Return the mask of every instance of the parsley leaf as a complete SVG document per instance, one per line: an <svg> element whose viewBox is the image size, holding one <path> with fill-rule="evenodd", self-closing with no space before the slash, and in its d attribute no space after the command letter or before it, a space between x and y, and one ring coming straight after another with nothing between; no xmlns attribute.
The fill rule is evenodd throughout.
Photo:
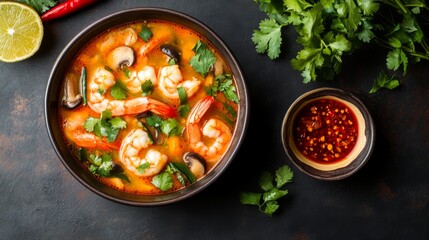
<svg viewBox="0 0 429 240"><path fill-rule="evenodd" d="M263 193L247 192L241 192L239 196L241 204L254 205L258 206L259 210L269 216L276 212L279 207L278 200L288 194L288 190L284 189L280 189L287 183L291 182L293 178L293 173L290 168L286 165L279 167L276 171L276 175L275 179L269 171L263 171L259 179L259 185Z"/></svg>
<svg viewBox="0 0 429 240"><path fill-rule="evenodd" d="M216 61L216 57L215 56L207 46L202 41L198 41L195 45L192 50L196 53L195 54L190 60L190 64L192 67L194 69L204 77L206 76L209 71L209 70Z"/></svg>

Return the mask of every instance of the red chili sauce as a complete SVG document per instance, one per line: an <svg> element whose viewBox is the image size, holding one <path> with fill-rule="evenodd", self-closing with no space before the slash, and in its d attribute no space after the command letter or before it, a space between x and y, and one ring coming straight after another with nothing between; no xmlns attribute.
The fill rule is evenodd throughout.
<svg viewBox="0 0 429 240"><path fill-rule="evenodd" d="M333 99L318 99L308 103L298 112L294 122L293 131L295 143L298 149L306 158L319 163L331 163L340 161L346 157L352 150L356 143L358 135L358 123L355 115L351 109L343 103Z"/></svg>

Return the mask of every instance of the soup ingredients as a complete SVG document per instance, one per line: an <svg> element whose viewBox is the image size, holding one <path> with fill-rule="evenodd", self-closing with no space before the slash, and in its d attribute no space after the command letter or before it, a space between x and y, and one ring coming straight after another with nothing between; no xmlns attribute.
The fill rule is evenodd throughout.
<svg viewBox="0 0 429 240"><path fill-rule="evenodd" d="M69 109L73 109L77 107L82 103L83 99L82 95L79 90L79 78L76 74L72 73L68 73L65 78L65 82L63 91L63 95L62 104L65 108Z"/></svg>
<svg viewBox="0 0 429 240"><path fill-rule="evenodd" d="M153 143L146 132L141 129L134 129L126 136L122 142L121 147L119 153L119 159L124 165L129 170L133 172L138 176L144 176L146 177L155 175L159 173L165 166L167 162L168 157L156 150L147 148L153 144ZM145 156L141 158L138 154L143 150L147 150Z"/></svg>
<svg viewBox="0 0 429 240"><path fill-rule="evenodd" d="M295 144L302 154L311 160L320 163L330 163L343 160L351 151L355 145L358 137L358 123L356 117L351 109L343 103L333 99L325 99L321 98L308 103L301 108L295 117L293 129Z"/></svg>
<svg viewBox="0 0 429 240"><path fill-rule="evenodd" d="M211 67L215 64L216 60L216 57L204 43L200 41L198 41L192 50L196 53L195 54L191 59L189 63L192 67L204 77L207 75Z"/></svg>
<svg viewBox="0 0 429 240"><path fill-rule="evenodd" d="M188 152L183 155L183 159L189 169L197 179L201 177L205 174L206 164L205 159L200 155L194 152Z"/></svg>
<svg viewBox="0 0 429 240"><path fill-rule="evenodd" d="M428 16L428 6L422 1L406 1L402 0L394 1L387 0L377 1L372 0L366 1L357 0L353 1L344 0L336 1L284 1L280 4L276 1L269 2L260 0L256 0L260 5L260 9L266 13L269 18L261 21L258 29L253 32L252 39L258 53L268 53L269 59L277 59L280 55L280 47L282 43L282 33L281 29L287 26L293 26L298 34L297 41L302 48L297 54L296 58L292 60L292 66L302 74L304 84L319 79L333 79L341 70L342 59L343 55L352 53L363 46L374 43L387 49L386 62L386 68L397 73L402 70L402 75L406 74L409 63L429 60L429 46L426 39L423 26Z"/></svg>
<svg viewBox="0 0 429 240"><path fill-rule="evenodd" d="M106 91L113 87L116 83L114 75L107 69L101 67L96 70L92 77L90 77L88 90L89 90L88 96L89 94L88 104L93 111L100 113L106 110L110 110L113 116L118 116L128 114L136 114L149 111L168 117L172 117L176 116L176 110L173 108L157 100L146 97L138 97L127 100L111 100L106 97Z"/></svg>
<svg viewBox="0 0 429 240"><path fill-rule="evenodd" d="M59 4L45 12L44 13L41 17L42 21L44 21L44 22L59 18L70 14L84 8L97 2L99 1L97 0L69 0Z"/></svg>
<svg viewBox="0 0 429 240"><path fill-rule="evenodd" d="M179 99L179 95L177 89L181 87L185 88L187 96L190 97L194 95L199 89L201 83L198 79L194 77L190 80L184 80L178 65L170 65L162 67L159 71L159 87L165 96L171 99Z"/></svg>
<svg viewBox="0 0 429 240"><path fill-rule="evenodd" d="M108 112L105 112L101 119L91 117L87 118L82 114L76 114L65 119L63 123L63 130L66 137L79 147L82 147L90 149L100 149L104 150L119 149L119 145L112 142L116 139L119 129L125 128L123 123L120 118L113 121L112 122L110 116L108 116Z"/></svg>
<svg viewBox="0 0 429 240"><path fill-rule="evenodd" d="M162 52L170 58L171 61L172 59L174 64L178 64L181 58L181 54L179 50L177 48L170 44L164 44L160 46Z"/></svg>
<svg viewBox="0 0 429 240"><path fill-rule="evenodd" d="M120 46L111 51L108 57L109 67L112 69L117 70L118 68L123 69L126 67L129 67L134 64L135 60L135 54L133 49L127 46Z"/></svg>
<svg viewBox="0 0 429 240"><path fill-rule="evenodd" d="M259 186L263 192L241 192L239 197L242 204L249 205L254 205L258 206L259 210L269 216L275 213L280 206L278 200L288 194L288 190L284 188L286 184L292 182L294 175L292 171L287 165L283 165L277 169L275 173L275 178L269 171L263 171L259 179Z"/></svg>
<svg viewBox="0 0 429 240"><path fill-rule="evenodd" d="M42 22L37 12L32 8L26 5L16 2L0 1L0 61L11 63L24 60L34 55L39 49L41 45L44 33Z"/></svg>
<svg viewBox="0 0 429 240"><path fill-rule="evenodd" d="M204 157L207 161L211 162L219 159L219 156L221 156L225 150L232 138L232 134L228 126L227 126L221 121L215 118L210 118L204 125L201 131L200 127L200 123L202 118L212 104L216 102L215 98L208 96L201 100L194 106L189 115L188 120L186 126L187 130L187 134L192 150ZM203 141L203 137L211 139L212 143L208 144Z"/></svg>

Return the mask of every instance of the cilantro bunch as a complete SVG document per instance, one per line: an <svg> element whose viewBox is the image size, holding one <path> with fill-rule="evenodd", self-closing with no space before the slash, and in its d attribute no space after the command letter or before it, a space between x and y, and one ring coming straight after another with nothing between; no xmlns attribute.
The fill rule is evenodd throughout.
<svg viewBox="0 0 429 240"><path fill-rule="evenodd" d="M302 48L291 62L293 68L301 72L305 84L320 78L325 79L332 79L341 71L342 57L346 54L351 54L356 50L369 43L374 43L384 47L388 50L386 57L386 68L392 72L401 71L405 76L410 60L417 63L422 59L429 60L429 48L420 25L428 8L421 0L324 0L320 1L302 0L253 0L260 5L260 10L268 14L268 19L262 20L259 25L259 29L254 31L252 38L258 53L266 53L271 60L280 57L282 40L282 27L291 26L296 30L297 36L296 40ZM398 80L381 73L374 83L373 93L382 87L393 88L400 84Z"/></svg>
<svg viewBox="0 0 429 240"><path fill-rule="evenodd" d="M293 172L286 164L276 170L275 175L275 179L271 172L265 171L261 174L259 181L259 186L263 192L240 192L240 203L248 205L254 205L258 206L259 210L270 216L279 209L279 204L277 200L283 197L288 194L288 189L283 189L285 184L290 183L293 179Z"/></svg>
<svg viewBox="0 0 429 240"><path fill-rule="evenodd" d="M101 113L101 118L88 117L84 123L84 127L87 132L93 132L97 136L101 138L103 137L107 137L108 142L114 142L120 130L126 128L126 121L119 117L112 117L112 114L110 110L106 110Z"/></svg>
<svg viewBox="0 0 429 240"><path fill-rule="evenodd" d="M57 1L53 0L18 0L18 2L21 2L26 4L32 7L40 14L41 14L48 10L57 4Z"/></svg>

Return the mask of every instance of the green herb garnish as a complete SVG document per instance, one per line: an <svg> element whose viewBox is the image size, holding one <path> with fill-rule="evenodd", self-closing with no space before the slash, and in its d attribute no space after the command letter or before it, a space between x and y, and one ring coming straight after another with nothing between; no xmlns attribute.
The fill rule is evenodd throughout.
<svg viewBox="0 0 429 240"><path fill-rule="evenodd" d="M154 88L154 86L151 80L146 80L141 86L142 91L142 95L144 96L148 96L153 92Z"/></svg>
<svg viewBox="0 0 429 240"><path fill-rule="evenodd" d="M120 117L116 117L112 118L111 112L110 110L106 110L102 112L100 119L92 117L88 117L84 123L84 127L87 132L93 132L96 136L100 137L107 137L108 142L114 142L120 130L126 128L126 122Z"/></svg>
<svg viewBox="0 0 429 240"><path fill-rule="evenodd" d="M140 32L139 31L138 36L146 42L148 42L153 35L153 34L150 29L146 26L142 26L142 28Z"/></svg>
<svg viewBox="0 0 429 240"><path fill-rule="evenodd" d="M125 100L127 96L126 93L125 86L118 81L116 81L115 85L112 87L110 93L113 98L117 100Z"/></svg>
<svg viewBox="0 0 429 240"><path fill-rule="evenodd" d="M240 102L239 101L238 95L237 95L235 86L234 85L232 77L230 74L223 74L217 76L213 84L207 91L209 95L213 96L218 92L220 92L224 94L227 99L236 103Z"/></svg>
<svg viewBox="0 0 429 240"><path fill-rule="evenodd" d="M398 80L393 76L389 76L383 71L382 71L374 82L372 87L369 93L373 93L377 92L380 88L384 88L392 90L400 85Z"/></svg>
<svg viewBox="0 0 429 240"><path fill-rule="evenodd" d="M169 173L165 171L153 177L151 182L154 186L163 191L166 191L172 188L173 186L173 179L170 173Z"/></svg>
<svg viewBox="0 0 429 240"><path fill-rule="evenodd" d="M211 51L203 42L199 41L198 41L192 50L196 53L195 54L191 59L189 64L199 73L204 77L206 76L210 69L212 65L216 62L216 58L214 54Z"/></svg>
<svg viewBox="0 0 429 240"><path fill-rule="evenodd" d="M167 119L162 119L158 116L154 115L152 115L148 117L147 116L146 121L147 125L153 127L157 128L163 133L167 135L168 137L173 136L180 136L183 130L183 128L176 119L171 118Z"/></svg>
<svg viewBox="0 0 429 240"><path fill-rule="evenodd" d="M181 117L185 117L189 112L190 111L190 107L188 103L188 98L186 90L184 87L178 87L177 89L179 97L180 103L180 105L178 109L179 114Z"/></svg>
<svg viewBox="0 0 429 240"><path fill-rule="evenodd" d="M292 181L293 177L293 173L290 168L286 165L285 165L276 170L275 177L270 173L266 171L261 174L259 181L259 186L263 192L240 192L240 203L248 205L254 205L258 206L259 210L269 216L276 212L279 207L279 204L277 200L283 197L288 194L288 190L282 189L284 185Z"/></svg>

